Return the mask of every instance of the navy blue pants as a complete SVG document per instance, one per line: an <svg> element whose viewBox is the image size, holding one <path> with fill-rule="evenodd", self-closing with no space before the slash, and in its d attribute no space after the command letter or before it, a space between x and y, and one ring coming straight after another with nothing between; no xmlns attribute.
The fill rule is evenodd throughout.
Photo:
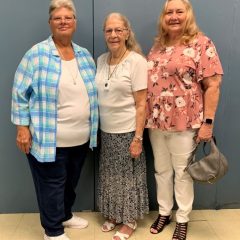
<svg viewBox="0 0 240 240"><path fill-rule="evenodd" d="M36 192L40 215L41 224L48 236L57 236L64 233L64 229L61 222L68 220L72 217L72 209L76 196L75 189L77 185L83 164L87 154L88 147L88 143L79 146L69 147L58 147L56 150L56 162L44 163L38 162L30 153L27 156L31 170Z"/></svg>

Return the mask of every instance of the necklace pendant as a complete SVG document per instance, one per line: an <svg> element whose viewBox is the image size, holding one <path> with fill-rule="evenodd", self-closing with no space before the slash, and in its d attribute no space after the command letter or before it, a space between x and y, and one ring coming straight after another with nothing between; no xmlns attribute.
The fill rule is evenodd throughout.
<svg viewBox="0 0 240 240"><path fill-rule="evenodd" d="M109 90L109 87L110 83L108 78L104 83L104 90Z"/></svg>

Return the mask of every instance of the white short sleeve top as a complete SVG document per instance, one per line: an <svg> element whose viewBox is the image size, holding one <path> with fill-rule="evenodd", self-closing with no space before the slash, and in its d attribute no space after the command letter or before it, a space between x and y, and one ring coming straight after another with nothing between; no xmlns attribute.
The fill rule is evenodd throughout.
<svg viewBox="0 0 240 240"><path fill-rule="evenodd" d="M100 129L105 132L110 133L123 133L135 131L136 125L136 110L133 92L139 91L147 88L147 62L145 58L139 54L133 51L116 66L109 66L107 60L110 53L105 53L98 58L97 65L96 83L98 90L98 96L100 120ZM111 74L114 69L114 71L109 80L108 78L110 72Z"/></svg>

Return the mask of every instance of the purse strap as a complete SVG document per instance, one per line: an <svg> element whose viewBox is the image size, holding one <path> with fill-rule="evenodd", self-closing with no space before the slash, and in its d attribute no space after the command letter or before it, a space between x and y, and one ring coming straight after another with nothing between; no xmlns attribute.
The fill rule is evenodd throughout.
<svg viewBox="0 0 240 240"><path fill-rule="evenodd" d="M198 143L195 148L189 157L188 162L188 164L184 170L184 172L187 171L187 170L189 167L194 161L194 157L196 153L197 149L199 145Z"/></svg>
<svg viewBox="0 0 240 240"><path fill-rule="evenodd" d="M205 148L207 144L207 143L211 143L209 142L204 142L203 145L203 151L206 157L208 155L206 151L206 148ZM211 141L213 140L215 144L216 145L217 145L216 141L216 137L214 136L213 135Z"/></svg>
<svg viewBox="0 0 240 240"><path fill-rule="evenodd" d="M199 145L199 143L198 143L190 156L188 160L188 164L186 168L185 167L184 171L188 171L187 170L189 167L194 161L194 157L196 153L197 149ZM204 142L203 145L203 151L206 157L208 155L205 148L208 142ZM215 135L214 137L213 135L211 140L213 140L216 146L216 140Z"/></svg>

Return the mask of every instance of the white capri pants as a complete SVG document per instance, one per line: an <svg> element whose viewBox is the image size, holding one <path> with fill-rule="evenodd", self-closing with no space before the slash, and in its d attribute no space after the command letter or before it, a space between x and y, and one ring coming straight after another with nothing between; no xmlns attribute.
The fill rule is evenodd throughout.
<svg viewBox="0 0 240 240"><path fill-rule="evenodd" d="M197 130L187 130L182 132L164 131L157 129L149 129L149 135L152 147L154 157L155 175L157 190L157 199L159 206L159 214L166 216L171 215L174 202L173 198L174 194L178 207L176 214L176 221L180 223L189 222L189 215L191 211L194 197L193 181L189 174L183 170L187 165L191 155L196 146L195 138Z"/></svg>

